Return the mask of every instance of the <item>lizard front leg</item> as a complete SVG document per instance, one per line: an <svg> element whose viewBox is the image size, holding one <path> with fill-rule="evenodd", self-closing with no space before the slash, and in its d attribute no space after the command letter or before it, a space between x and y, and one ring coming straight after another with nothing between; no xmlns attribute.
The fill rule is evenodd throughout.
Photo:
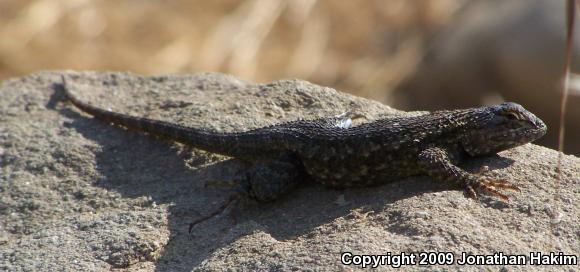
<svg viewBox="0 0 580 272"><path fill-rule="evenodd" d="M507 202L510 199L505 195L497 190L499 189L504 189L516 191L520 192L519 188L503 180L493 180L489 178L479 176L469 173L453 164L453 156L445 149L437 147L431 147L422 151L418 157L418 161L424 172L431 177L441 181L455 182L464 188L470 197L474 198L478 197L476 192L482 192L482 193L497 197L503 201Z"/></svg>

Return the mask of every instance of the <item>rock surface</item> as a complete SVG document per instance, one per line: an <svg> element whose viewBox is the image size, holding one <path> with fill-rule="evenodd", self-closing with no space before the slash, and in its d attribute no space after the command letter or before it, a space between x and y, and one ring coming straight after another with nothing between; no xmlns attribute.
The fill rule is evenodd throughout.
<svg viewBox="0 0 580 272"><path fill-rule="evenodd" d="M115 268L144 271L223 270L231 267L249 270L349 270L360 267L340 264L340 252L359 254L380 254L423 251L480 254L526 254L530 252L580 254L580 158L564 156L563 177L556 194L555 183L556 151L530 144L504 152L494 157L475 160L465 168L474 172L485 164L492 170L485 175L508 179L522 188L508 205L486 197L476 202L448 184L435 183L427 177L415 177L378 187L336 191L314 184L308 184L271 203L242 203L230 212L198 225L190 236L187 232L188 223L215 210L229 195L228 189L204 186L208 182L227 179L245 166L241 162L108 125L78 111L64 100L59 77L65 73L74 83L73 91L84 100L115 111L226 131L238 131L290 120L334 115L353 109L365 116L363 122L386 116L421 113L404 113L377 103L298 80L287 80L264 84L251 84L221 74L145 77L121 73L44 72L3 82L0 92L0 271L63 269L105 271ZM503 266L465 267L455 266L438 268L469 270L498 270ZM533 269L567 271L576 267L539 266ZM416 271L435 267L413 265L405 268ZM509 266L510 271L524 268Z"/></svg>

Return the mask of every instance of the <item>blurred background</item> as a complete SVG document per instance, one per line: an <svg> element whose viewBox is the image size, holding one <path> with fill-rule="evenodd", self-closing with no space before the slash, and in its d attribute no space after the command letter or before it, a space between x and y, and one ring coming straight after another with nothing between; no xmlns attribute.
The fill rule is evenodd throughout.
<svg viewBox="0 0 580 272"><path fill-rule="evenodd" d="M359 0L343 1L321 0L216 0L212 1L158 0L143 1L135 0L102 1L92 0L0 0L0 80L43 70L55 69L128 71L146 75L211 71L224 72L250 82L265 82L286 78L298 78L379 101L399 109L410 110L436 110L492 104L507 100L519 103L541 117L549 125L549 134L541 143L555 148L559 111L559 101L564 51L564 0ZM566 153L580 154L580 80L574 79L575 90L568 103ZM578 67L578 50L574 51L574 68Z"/></svg>

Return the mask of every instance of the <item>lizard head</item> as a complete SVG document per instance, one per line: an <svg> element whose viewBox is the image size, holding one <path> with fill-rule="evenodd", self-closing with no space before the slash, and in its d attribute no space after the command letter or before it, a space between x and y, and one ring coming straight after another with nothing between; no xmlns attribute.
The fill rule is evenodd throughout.
<svg viewBox="0 0 580 272"><path fill-rule="evenodd" d="M534 141L546 134L547 128L544 122L518 104L509 102L493 106L475 109L476 115L475 127L473 127L467 131L462 140L462 144L466 152L473 156L490 154L505 150Z"/></svg>

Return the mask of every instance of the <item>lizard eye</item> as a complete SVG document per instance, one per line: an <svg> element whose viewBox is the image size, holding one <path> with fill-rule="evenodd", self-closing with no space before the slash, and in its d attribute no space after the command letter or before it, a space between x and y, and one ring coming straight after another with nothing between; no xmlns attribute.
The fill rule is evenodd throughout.
<svg viewBox="0 0 580 272"><path fill-rule="evenodd" d="M511 120L520 120L522 119L520 114L519 114L515 112L507 112L503 115L507 118Z"/></svg>
<svg viewBox="0 0 580 272"><path fill-rule="evenodd" d="M507 117L510 119L515 120L519 119L517 115L514 113L511 113L507 114Z"/></svg>

